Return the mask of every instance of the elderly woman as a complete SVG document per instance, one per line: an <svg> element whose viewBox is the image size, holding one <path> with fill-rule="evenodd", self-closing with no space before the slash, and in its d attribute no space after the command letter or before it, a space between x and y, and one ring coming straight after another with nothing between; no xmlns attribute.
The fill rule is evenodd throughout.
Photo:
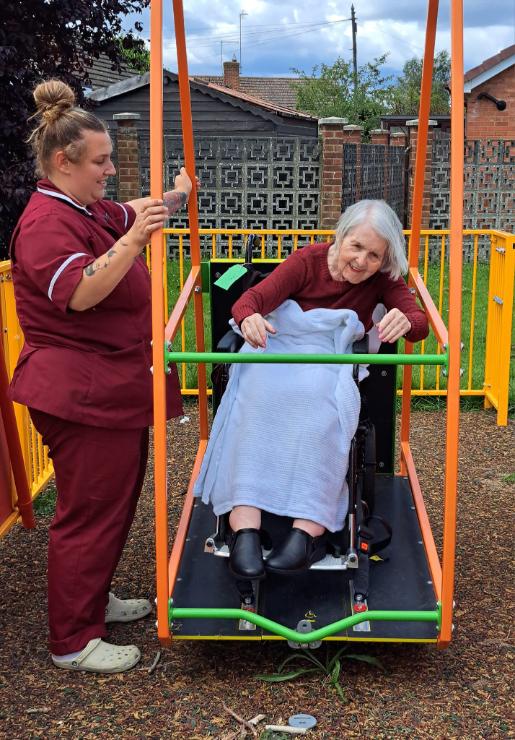
<svg viewBox="0 0 515 740"><path fill-rule="evenodd" d="M276 365L238 364L232 368L230 381L214 423L209 444L195 492L212 505L216 516L229 512L232 532L229 567L237 578L260 579L266 572L289 573L304 570L325 555L325 530L337 531L343 527L348 505L346 477L349 448L359 420L359 396L348 365ZM309 245L293 253L264 280L244 293L232 308L235 328L239 327L245 342L242 352L303 352L342 353L351 351L352 342L373 327L372 313L380 302L387 311L376 326L380 341L392 343L403 336L415 343L428 335L428 321L400 275L408 270L401 224L392 209L383 201L363 200L348 208L338 220L334 243ZM292 530L263 563L259 530L262 510L294 518Z"/></svg>

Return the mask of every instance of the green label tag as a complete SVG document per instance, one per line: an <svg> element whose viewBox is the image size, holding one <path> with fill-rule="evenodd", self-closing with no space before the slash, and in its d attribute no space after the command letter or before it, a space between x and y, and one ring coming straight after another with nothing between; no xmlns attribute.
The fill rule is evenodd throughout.
<svg viewBox="0 0 515 740"><path fill-rule="evenodd" d="M225 290L227 290L239 279L245 274L247 273L247 269L241 264L235 264L228 269L223 275L214 282L214 286L215 285Z"/></svg>

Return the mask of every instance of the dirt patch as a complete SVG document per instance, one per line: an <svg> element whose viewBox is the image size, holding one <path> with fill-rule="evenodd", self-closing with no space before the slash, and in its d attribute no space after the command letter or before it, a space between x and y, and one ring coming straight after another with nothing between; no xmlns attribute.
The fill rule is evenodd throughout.
<svg viewBox="0 0 515 740"><path fill-rule="evenodd" d="M513 510L514 425L497 429L493 412L464 412L461 419L460 477L456 566L456 633L448 650L422 645L378 645L362 648L354 644L351 652L366 652L380 659L386 670L344 661L342 682L347 700L344 704L317 674L288 683L269 685L255 679L255 674L273 672L288 652L284 644L178 642L164 651L153 673L148 672L159 649L153 618L130 626L115 625L111 630L113 642L139 644L143 654L142 666L127 674L105 677L61 671L51 666L46 647L46 592L45 577L48 515L40 516L35 532L16 527L0 544L0 635L0 737L15 738L116 738L221 738L238 729L238 723L223 709L223 702L247 720L262 712L270 724L285 723L290 715L304 711L318 717L318 726L306 735L311 738L492 738L513 737L513 701L509 686L513 679L513 644L509 609L513 601L513 535L510 515ZM416 463L438 546L441 541L442 459L445 443L445 414L421 411L413 413L412 440ZM118 595L151 595L155 592L152 483L150 470L139 509L114 585ZM171 529L176 524L196 448L196 411L188 407L189 423L171 425L174 453L169 469L171 489ZM331 652L343 645L326 647ZM319 657L326 657L324 644Z"/></svg>

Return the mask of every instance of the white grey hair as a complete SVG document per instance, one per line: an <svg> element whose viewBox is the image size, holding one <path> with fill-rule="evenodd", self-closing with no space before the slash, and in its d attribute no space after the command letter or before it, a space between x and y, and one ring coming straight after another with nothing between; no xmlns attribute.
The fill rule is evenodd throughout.
<svg viewBox="0 0 515 740"><path fill-rule="evenodd" d="M384 260L379 271L388 273L391 278L395 280L408 271L408 264L406 253L405 239L402 230L402 226L395 212L384 200L361 200L347 208L340 217L336 225L335 242L338 247L349 232L356 227L365 223L373 228L376 233L386 241L387 245Z"/></svg>

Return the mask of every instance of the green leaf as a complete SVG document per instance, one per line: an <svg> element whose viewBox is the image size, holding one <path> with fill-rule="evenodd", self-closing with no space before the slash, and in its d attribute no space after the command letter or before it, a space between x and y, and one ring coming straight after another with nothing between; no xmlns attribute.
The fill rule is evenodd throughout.
<svg viewBox="0 0 515 740"><path fill-rule="evenodd" d="M272 683L281 682L291 680L300 676L305 675L310 673L319 672L319 668L302 668L297 670L282 674L259 674L255 676L256 679Z"/></svg>
<svg viewBox="0 0 515 740"><path fill-rule="evenodd" d="M347 646L344 646L337 651L329 663L328 668L328 672L331 672L337 660L339 660L344 653L345 653L348 648Z"/></svg>
<svg viewBox="0 0 515 740"><path fill-rule="evenodd" d="M363 654L347 654L343 657L346 659L350 659L362 662L364 662L377 667L384 671L384 667L381 662L377 658Z"/></svg>
<svg viewBox="0 0 515 740"><path fill-rule="evenodd" d="M340 660L336 660L336 661L330 675L331 675L331 682L336 685L338 682L340 674L341 668L341 664Z"/></svg>
<svg viewBox="0 0 515 740"><path fill-rule="evenodd" d="M290 655L283 661L282 661L277 670L278 673L282 672L283 668L288 664L292 662L304 659L309 661L309 662L313 663L311 656L303 653L299 653L301 654L296 654Z"/></svg>
<svg viewBox="0 0 515 740"><path fill-rule="evenodd" d="M347 700L345 696L344 691L340 683L336 682L334 685L334 688L341 699L342 701L346 702Z"/></svg>

